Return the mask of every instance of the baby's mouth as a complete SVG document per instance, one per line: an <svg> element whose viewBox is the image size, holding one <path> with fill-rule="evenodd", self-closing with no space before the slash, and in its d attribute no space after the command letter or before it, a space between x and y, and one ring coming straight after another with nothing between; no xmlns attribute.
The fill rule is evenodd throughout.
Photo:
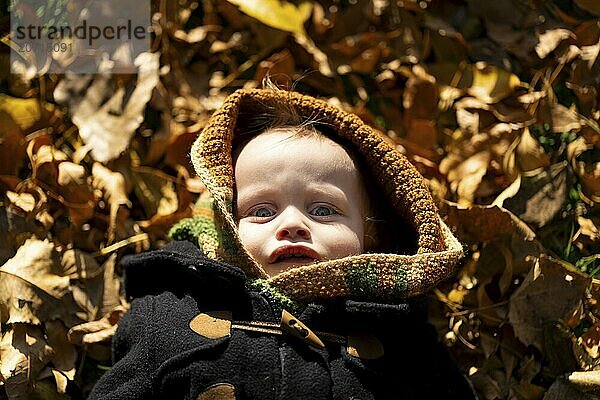
<svg viewBox="0 0 600 400"><path fill-rule="evenodd" d="M270 256L269 263L273 264L283 262L281 263L303 264L318 261L320 258L319 254L315 251L307 247L299 245L286 245L276 249Z"/></svg>

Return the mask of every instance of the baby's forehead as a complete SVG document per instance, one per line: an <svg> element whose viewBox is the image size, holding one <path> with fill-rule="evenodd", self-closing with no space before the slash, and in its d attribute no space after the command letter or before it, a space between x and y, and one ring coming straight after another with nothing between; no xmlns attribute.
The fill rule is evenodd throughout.
<svg viewBox="0 0 600 400"><path fill-rule="evenodd" d="M268 130L252 138L238 153L238 158L243 157L247 166L255 164L260 165L273 158L284 159L289 156L289 162L308 163L315 163L327 170L341 169L355 172L357 168L354 159L345 148L323 134L313 131L304 131L291 127L287 127Z"/></svg>

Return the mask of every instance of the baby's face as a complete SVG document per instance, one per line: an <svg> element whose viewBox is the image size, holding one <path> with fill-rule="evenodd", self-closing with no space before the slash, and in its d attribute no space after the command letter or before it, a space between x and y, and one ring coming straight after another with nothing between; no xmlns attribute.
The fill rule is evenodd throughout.
<svg viewBox="0 0 600 400"><path fill-rule="evenodd" d="M235 178L237 195L236 214L240 238L245 248L271 277L292 267L363 253L363 213L365 193L359 174L351 158L342 147L327 138L303 137L292 137L292 133L284 128L263 133L251 140L240 152L235 167Z"/></svg>

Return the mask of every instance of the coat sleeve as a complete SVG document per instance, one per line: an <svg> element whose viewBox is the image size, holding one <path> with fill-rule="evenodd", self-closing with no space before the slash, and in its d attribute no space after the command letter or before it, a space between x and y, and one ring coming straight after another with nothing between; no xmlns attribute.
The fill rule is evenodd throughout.
<svg viewBox="0 0 600 400"><path fill-rule="evenodd" d="M151 377L154 370L151 347L148 338L154 307L155 300L153 296L147 296L133 301L131 309L122 317L112 343L112 349L113 365L112 369L105 373L95 386L89 396L89 400L98 399L106 400L119 399L149 399L153 397L153 391Z"/></svg>

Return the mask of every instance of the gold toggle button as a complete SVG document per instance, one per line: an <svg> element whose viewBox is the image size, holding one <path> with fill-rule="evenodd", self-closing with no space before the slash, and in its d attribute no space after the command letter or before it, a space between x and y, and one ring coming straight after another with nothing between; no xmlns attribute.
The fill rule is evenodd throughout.
<svg viewBox="0 0 600 400"><path fill-rule="evenodd" d="M286 310L282 310L281 323L281 330L285 333L298 339L318 349L324 349L324 344L315 333L311 331L308 327Z"/></svg>

